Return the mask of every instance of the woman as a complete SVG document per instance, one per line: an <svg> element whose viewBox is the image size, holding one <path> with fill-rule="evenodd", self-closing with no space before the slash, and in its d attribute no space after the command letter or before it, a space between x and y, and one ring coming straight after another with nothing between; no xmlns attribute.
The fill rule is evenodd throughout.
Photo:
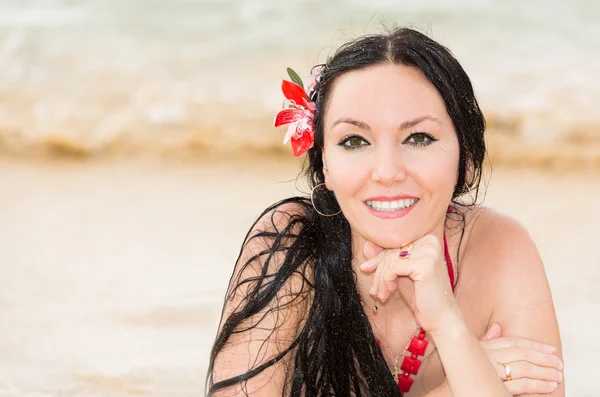
<svg viewBox="0 0 600 397"><path fill-rule="evenodd" d="M290 75L298 84L284 82L283 89L292 106L277 115L275 125L291 124L285 141L291 140L296 156L307 151L306 175L313 190L310 198L289 198L266 209L247 236L228 288L220 329L212 351L209 373L209 395L292 396L501 396L547 394L564 397L559 330L543 265L530 237L517 222L493 210L465 202L462 197L468 194L476 201L485 152L484 121L466 73L446 48L413 29L397 29L389 34L363 37L340 48L327 63L317 70L307 96L295 72Z"/></svg>

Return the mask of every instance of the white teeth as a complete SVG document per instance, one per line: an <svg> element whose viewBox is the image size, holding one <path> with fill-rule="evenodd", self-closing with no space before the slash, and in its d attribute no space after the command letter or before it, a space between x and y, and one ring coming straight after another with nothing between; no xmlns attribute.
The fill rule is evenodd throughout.
<svg viewBox="0 0 600 397"><path fill-rule="evenodd" d="M368 206L376 210L383 211L393 211L410 207L415 204L418 199L414 198L415 199L404 199L393 201L373 201L367 200L366 202Z"/></svg>

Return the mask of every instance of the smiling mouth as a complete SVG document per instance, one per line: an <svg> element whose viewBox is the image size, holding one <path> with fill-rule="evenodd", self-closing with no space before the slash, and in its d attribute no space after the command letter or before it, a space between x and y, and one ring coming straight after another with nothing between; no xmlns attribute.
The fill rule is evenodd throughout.
<svg viewBox="0 0 600 397"><path fill-rule="evenodd" d="M382 201L368 200L365 202L367 206L377 211L396 211L412 207L412 206L418 202L419 198L413 198L411 199L403 199L391 201Z"/></svg>

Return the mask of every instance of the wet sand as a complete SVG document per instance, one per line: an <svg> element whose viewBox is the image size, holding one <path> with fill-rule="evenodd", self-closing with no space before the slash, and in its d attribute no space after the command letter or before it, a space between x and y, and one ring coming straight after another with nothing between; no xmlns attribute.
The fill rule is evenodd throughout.
<svg viewBox="0 0 600 397"><path fill-rule="evenodd" d="M0 396L202 396L208 356L231 268L248 227L267 204L295 193L296 164L274 160L259 161L255 159L234 164L155 162L149 161L103 162L0 162L0 358ZM512 170L495 170L484 202L516 217L529 229L544 258L561 326L566 367L567 397L598 396L600 388L594 381L600 346L597 336L600 326L593 316L600 312L600 250L597 243L600 220L600 176L544 173Z"/></svg>

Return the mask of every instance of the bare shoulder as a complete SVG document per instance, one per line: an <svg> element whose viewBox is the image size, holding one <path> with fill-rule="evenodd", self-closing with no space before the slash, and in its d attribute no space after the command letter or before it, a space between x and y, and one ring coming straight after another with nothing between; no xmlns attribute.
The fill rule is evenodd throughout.
<svg viewBox="0 0 600 397"><path fill-rule="evenodd" d="M266 209L250 229L244 241L232 275L232 282L237 279L254 277L261 274L274 273L278 271L285 258L285 250L291 246L302 230L306 220L306 208L301 201L286 201L273 205Z"/></svg>
<svg viewBox="0 0 600 397"><path fill-rule="evenodd" d="M470 221L467 225L469 236L465 250L465 270L469 273L472 280L477 280L479 285L489 294L495 313L515 308L510 306L510 299L515 299L514 304L530 304L535 301L544 301L551 304L552 299L544 265L536 246L532 238L524 226L514 218L488 207L478 207L471 211Z"/></svg>
<svg viewBox="0 0 600 397"><path fill-rule="evenodd" d="M273 205L266 209L256 222L250 231L248 236L252 236L258 233L265 232L279 232L291 228L294 232L299 232L301 228L300 222L295 222L295 220L301 219L306 216L306 206L304 202L300 201L286 201Z"/></svg>
<svg viewBox="0 0 600 397"><path fill-rule="evenodd" d="M465 250L480 263L484 259L486 272L506 271L505 266L514 269L518 264L521 271L527 271L527 268L533 269L543 267L536 245L525 227L518 221L510 216L488 207L478 206L465 213L466 225L469 237L466 243Z"/></svg>
<svg viewBox="0 0 600 397"><path fill-rule="evenodd" d="M301 199L281 202L266 209L249 231L236 262L227 293L216 344L220 348L213 350L212 365L212 380L219 391L211 395L220 397L245 393L254 396L266 396L279 393L285 388L286 369L292 358L291 346L304 320L303 316L310 301L310 283L306 281L310 274L308 264L290 261L287 254L306 221L306 205ZM257 370L264 365L265 370Z"/></svg>
<svg viewBox="0 0 600 397"><path fill-rule="evenodd" d="M306 207L303 201L297 201L286 201L273 205L266 209L251 228L247 235L235 265L228 292L230 301L235 301L234 296L243 301L248 294L255 288L255 283L247 280L259 280L275 276L279 271L286 261L286 252L300 234L306 219ZM299 288L303 287L303 283L294 277L288 278L288 284L295 284L299 282L302 284Z"/></svg>
<svg viewBox="0 0 600 397"><path fill-rule="evenodd" d="M244 264L254 257L266 251L271 251L289 246L298 235L302 229L305 220L306 212L306 206L301 200L295 201L286 201L275 204L267 208L251 227L243 243L239 258L236 262L236 268L234 273L238 273L243 270Z"/></svg>
<svg viewBox="0 0 600 397"><path fill-rule="evenodd" d="M531 339L557 347L557 355L562 355L559 329L551 291L547 278L545 268L534 241L524 226L513 218L490 208L480 207L473 212L470 225L470 237L467 246L470 278L474 284L479 285L476 293L489 299L489 323L496 321L501 324L504 336L511 336Z"/></svg>

